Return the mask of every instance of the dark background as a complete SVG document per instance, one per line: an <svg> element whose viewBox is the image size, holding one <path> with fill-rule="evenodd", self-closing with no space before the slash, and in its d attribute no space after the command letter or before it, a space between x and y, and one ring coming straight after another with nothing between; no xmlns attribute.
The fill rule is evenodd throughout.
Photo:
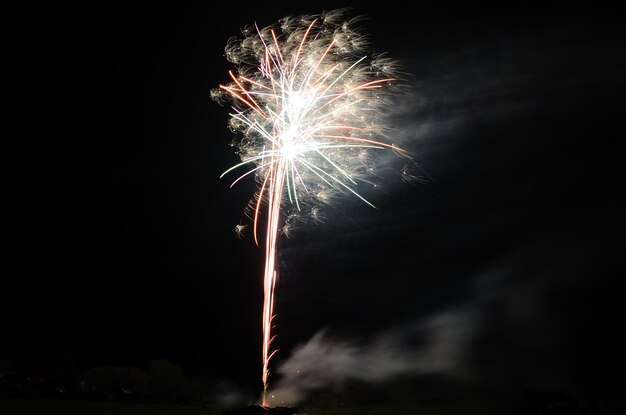
<svg viewBox="0 0 626 415"><path fill-rule="evenodd" d="M477 290L492 290L493 298L480 306L480 329L467 351L466 363L481 384L513 379L514 387L540 388L545 377L553 388L612 396L624 393L623 290L623 120L624 74L622 24L616 10L557 5L534 8L523 5L493 8L437 2L433 5L384 4L354 7L353 14L369 16L362 24L377 50L401 61L408 91L398 99L396 122L402 141L431 179L426 183L403 183L399 174L384 177L385 191L366 193L378 210L349 199L326 211L324 224L303 227L290 239L281 239L281 274L277 294L277 365L294 347L325 327L348 336L371 336L388 327L403 324L455 306L474 304ZM104 3L97 5L23 5L4 12L11 34L5 62L10 121L4 134L10 170L3 192L5 256L0 307L0 347L5 363L24 372L38 372L59 353L71 354L80 368L99 366L140 366L161 357L180 365L186 376L206 375L254 390L259 388L263 252L247 237L239 241L233 232L256 185L250 180L228 189L230 182L217 177L237 160L226 125L228 110L209 100L209 90L228 80L223 45L246 24L269 25L287 14L316 13L347 4L306 4L269 2L178 5L150 1L138 6ZM482 275L497 272L496 284L478 285ZM510 315L525 309L521 322Z"/></svg>

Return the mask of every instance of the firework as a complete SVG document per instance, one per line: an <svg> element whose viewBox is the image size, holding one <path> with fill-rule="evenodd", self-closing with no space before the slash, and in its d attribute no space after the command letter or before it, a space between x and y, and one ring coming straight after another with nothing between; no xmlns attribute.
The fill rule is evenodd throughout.
<svg viewBox="0 0 626 415"><path fill-rule="evenodd" d="M272 351L272 325L276 279L276 249L279 233L289 234L297 219L321 221L320 205L331 203L339 195L351 195L371 206L358 187L369 184L376 158L382 150L392 150L399 154L405 152L393 144L388 130L381 121L389 109L391 88L397 79L395 63L382 55L368 56L368 41L357 29L359 18L347 19L343 9L319 14L283 18L277 25L261 28L256 25L242 29L243 37L230 39L226 47L226 58L237 66L237 72L229 71L231 81L210 92L215 100L233 105L228 127L238 135L235 143L241 162L226 170L222 176L241 168L247 168L245 172L234 179L231 186L249 176L255 176L260 186L251 201L249 212L253 222L252 232L255 242L259 244L258 225L262 217L266 223L264 244L265 250L263 323L263 405L268 382L270 360L276 351Z"/></svg>

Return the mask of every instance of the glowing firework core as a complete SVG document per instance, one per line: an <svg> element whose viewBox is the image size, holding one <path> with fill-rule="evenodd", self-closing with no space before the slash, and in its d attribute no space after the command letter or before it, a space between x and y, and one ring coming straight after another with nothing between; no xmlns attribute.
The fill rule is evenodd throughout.
<svg viewBox="0 0 626 415"><path fill-rule="evenodd" d="M301 212L308 208L316 217L319 204L330 202L329 192L354 195L371 205L356 189L357 185L364 182L376 159L375 152L385 149L402 150L390 143L380 120L388 108L388 87L394 79L394 62L381 56L368 59L365 50L367 43L354 27L359 19L345 20L343 11L339 10L316 15L289 17L280 20L279 27L245 28L242 39L231 39L226 46L226 58L238 66L238 73L228 72L233 81L211 92L214 99L232 104L229 126L232 130L241 134L237 149L242 162L226 170L222 176L240 167L249 166L253 167L234 181L233 185L243 178L254 173L259 183L259 190L251 202L254 224L254 238L258 245L257 227L263 204L267 204L266 257L264 276L263 343L263 384L266 391L269 372L269 362L275 351L271 352L274 291L276 280L276 245L280 227L285 234L293 224L294 218L308 216L289 214L293 210ZM286 213L286 220L280 218L281 209ZM290 202L283 207L283 196ZM262 404L266 404L264 391Z"/></svg>

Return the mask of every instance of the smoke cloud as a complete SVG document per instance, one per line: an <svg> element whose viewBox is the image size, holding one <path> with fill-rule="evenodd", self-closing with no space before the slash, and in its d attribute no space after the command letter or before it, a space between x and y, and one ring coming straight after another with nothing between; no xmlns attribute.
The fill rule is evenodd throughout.
<svg viewBox="0 0 626 415"><path fill-rule="evenodd" d="M303 400L311 392L328 388L339 390L350 382L357 381L373 384L382 383L401 376L433 374L461 375L459 364L466 341L473 331L473 324L469 315L462 310L441 313L412 325L387 331L368 341L352 341L328 334L328 330L323 330L314 335L308 342L296 348L289 359L278 368L278 373L282 376L276 387L268 394L275 403L293 404Z"/></svg>
<svg viewBox="0 0 626 415"><path fill-rule="evenodd" d="M558 232L541 232L530 238L520 247L509 251L473 277L464 301L456 307L432 314L413 323L381 332L367 339L348 339L325 330L318 332L307 342L295 348L290 357L277 368L280 378L267 396L272 404L292 404L303 401L311 394L330 391L340 393L353 383L372 385L381 390L400 378L429 379L436 377L453 383L458 392L497 391L497 396L526 391L560 391L570 393L585 391L612 390L623 384L624 340L617 335L613 321L622 304L617 283L615 262L620 254L608 244L590 243L568 239L568 235Z"/></svg>

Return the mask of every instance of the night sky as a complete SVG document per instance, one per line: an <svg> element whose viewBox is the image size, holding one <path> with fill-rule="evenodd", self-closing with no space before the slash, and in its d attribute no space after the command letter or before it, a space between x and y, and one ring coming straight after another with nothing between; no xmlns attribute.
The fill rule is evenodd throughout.
<svg viewBox="0 0 626 415"><path fill-rule="evenodd" d="M616 11L564 6L493 8L436 3L411 9L383 2L378 6L354 6L352 14L369 16L361 23L376 50L399 60L406 75L393 117L400 143L414 155L414 172L424 180L406 183L399 172L407 160L390 158L381 189L363 189L377 210L350 198L326 209L324 223L304 226L280 242L280 274L276 301L277 365L322 329L338 337L363 341L449 311L469 317L471 330L462 343L462 382L518 388L548 388L578 391L624 391L626 383L624 349L623 233L624 65L622 23ZM226 127L228 109L210 100L209 90L228 80L224 46L246 24L266 26L289 14L317 13L349 4L328 2L200 3L190 7L149 1L140 7L119 4L22 6L4 13L12 32L5 58L10 122L4 125L10 171L3 191L5 256L0 307L0 353L22 371L37 372L59 353L71 354L82 369L98 366L141 366L159 357L180 365L187 376L205 375L252 389L259 388L263 250L255 246L250 234L239 240L234 232L256 187L252 179L233 187L218 175L239 160L229 144L234 138Z"/></svg>

